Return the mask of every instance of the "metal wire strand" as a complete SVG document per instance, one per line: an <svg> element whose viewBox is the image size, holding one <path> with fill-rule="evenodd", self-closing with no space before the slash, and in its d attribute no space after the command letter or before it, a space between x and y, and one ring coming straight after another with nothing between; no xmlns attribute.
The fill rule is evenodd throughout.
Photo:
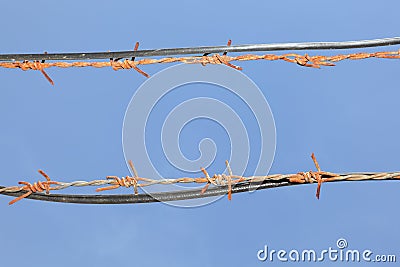
<svg viewBox="0 0 400 267"><path fill-rule="evenodd" d="M118 204L141 203L159 202L185 200L215 196L251 191L280 187L304 184L309 184L317 182L317 197L319 198L320 183L358 181L369 181L400 180L400 172L364 173L354 173L338 174L320 171L314 172L311 171L306 173L302 172L295 174L278 174L267 176L259 176L249 177L249 180L231 185L219 185L205 189L198 189L147 194L101 195L81 195L59 194L46 194L34 192L29 193L29 187L8 187L0 186L0 194L17 197L21 197L43 201L69 203L90 204ZM108 180L95 180L90 182L80 181L68 183L57 182L56 187L50 188L50 190L60 190L69 187L94 186L113 184L113 182ZM190 182L184 180L176 179L174 180L168 179L166 180L161 180L155 184L167 184L183 182ZM145 179L139 177L136 179ZM210 180L210 184L214 180Z"/></svg>
<svg viewBox="0 0 400 267"><path fill-rule="evenodd" d="M321 187L322 183L328 182L349 181L378 180L400 180L400 172L362 173L351 173L339 174L322 171L313 152L311 156L317 171L300 172L295 174L276 174L264 176L254 176L244 177L233 174L228 161L225 162L227 168L228 174L216 174L211 177L205 168L200 168L205 177L192 178L186 177L171 179L155 179L140 177L131 161L128 162L134 174L134 177L129 177L107 176L105 180L80 181L70 182L62 182L52 181L48 175L43 171L39 169L39 173L47 179L43 182L39 181L33 184L25 181L18 182L23 186L0 187L0 194L15 196L17 197L8 204L11 205L20 200L26 198L30 198L45 201L88 204L112 204L141 203L173 201L207 197L228 194L228 199L231 200L232 194L247 191L252 191L269 188L317 182L317 189L316 196L319 200ZM50 190L61 190L70 187L97 186L105 186L96 189L97 192L116 189L120 187L134 187L134 195L49 195ZM205 184L204 188L190 190L165 192L149 194L138 194L137 187L144 187L156 185L179 184L177 183L186 183ZM46 190L46 195L37 193ZM209 189L210 184L216 186Z"/></svg>
<svg viewBox="0 0 400 267"><path fill-rule="evenodd" d="M32 54L0 54L0 61L18 61L31 60L35 61L48 60L81 60L118 58L117 59L137 57L171 56L178 55L203 54L234 52L278 51L291 50L318 50L341 49L345 49L362 48L395 45L400 45L400 37L393 37L391 38L387 38L366 40L335 42L312 42L282 43L260 44L234 45L176 48L167 48L144 50L139 50L112 52L90 52L68 53L54 53Z"/></svg>
<svg viewBox="0 0 400 267"><path fill-rule="evenodd" d="M219 186L211 188L204 192L200 189L190 190L186 190L171 192L165 192L148 194L144 193L143 194L101 195L87 195L53 194L49 195L38 193L33 193L25 198L43 201L82 204L137 204L141 203L164 202L201 198L224 195L229 191L228 186ZM297 183L291 183L287 181L266 181L261 184L253 183L245 183L235 186L231 190L232 194L243 192L279 187L299 184ZM19 192L0 192L0 194L16 197L19 197L26 193L24 190ZM0 190L5 187L0 186Z"/></svg>

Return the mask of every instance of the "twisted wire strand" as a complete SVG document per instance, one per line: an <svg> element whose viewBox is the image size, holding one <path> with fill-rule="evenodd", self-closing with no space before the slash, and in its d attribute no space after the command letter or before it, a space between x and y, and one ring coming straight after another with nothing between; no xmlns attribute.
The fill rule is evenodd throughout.
<svg viewBox="0 0 400 267"><path fill-rule="evenodd" d="M228 185L219 185L217 186L208 188L206 191L199 189L155 193L149 194L145 193L139 194L105 195L86 195L64 194L53 194L33 193L25 198L43 201L68 203L87 204L128 204L158 202L184 200L229 194L229 190ZM230 193L234 194L249 191L305 184L318 181L313 179L309 182L298 182L295 178L300 178L301 174L279 174L275 175L255 177L255 180L247 179L247 181L233 185ZM381 173L354 173L338 174L325 180L324 183L334 182L365 181L399 180L400 176L400 172L383 172ZM96 186L107 185L114 184L110 180L95 180L93 181L78 181L66 183L61 183L56 187L51 190L60 190L69 187ZM26 191L17 187L6 187L0 186L0 194L16 197L22 196ZM164 182L171 183L170 179ZM162 180L157 184L163 184Z"/></svg>
<svg viewBox="0 0 400 267"><path fill-rule="evenodd" d="M231 63L235 61L251 61L260 60L275 61L280 60L306 67L319 68L322 66L335 66L335 62L343 61L347 59L354 60L373 58L400 59L400 50L398 51L389 51L370 53L358 53L330 56L324 56L318 55L314 56L295 54L294 53L279 55L270 54L262 55L251 55L251 54L232 57L225 54L221 55L217 54L210 56L197 56L187 57L152 59L143 59L136 61L134 58L130 60L126 59L122 61L112 59L107 62L60 62L44 63L38 61L8 62L0 62L0 67L7 68L19 68L23 70L39 70L50 83L54 86L54 82L43 69L53 67L63 68L80 67L92 67L96 68L111 67L115 70L128 69L133 69L147 78L151 76L139 68L138 65L161 64L175 63L177 62L189 64L201 64L204 66L208 64L223 64L238 70L242 70L242 68Z"/></svg>
<svg viewBox="0 0 400 267"><path fill-rule="evenodd" d="M329 182L334 181L354 181L377 180L385 180L400 179L400 172L388 172L366 173L345 173L341 174L326 172L320 172L325 176L330 177ZM249 177L222 175L235 180L241 180L241 182L250 182L254 183L267 181L270 182L289 181L295 183L315 183L317 182L316 178L310 177L310 179L304 178L304 181L301 181L303 176L302 174L272 174L274 175L260 176L251 176ZM98 180L84 181L62 182L58 182L55 186L51 187L51 190L60 190L72 187L102 186L107 185L118 185L114 180L104 179L96 179ZM138 184L138 187L146 187L154 185L188 184L189 183L208 183L209 180L203 177L195 178L184 177L186 178L152 180L148 178L143 178L150 181L144 184ZM4 192L9 192L9 193L25 191L26 188L19 186L3 187L0 190L0 194ZM209 179L214 182L213 185L221 186L225 185L223 182L217 183L219 178L215 177ZM134 186L132 185L126 186L128 187ZM119 179L125 179L124 177Z"/></svg>
<svg viewBox="0 0 400 267"><path fill-rule="evenodd" d="M271 54L259 55L249 54L232 57L233 56L222 55L216 54L209 56L172 57L169 57L157 59L142 59L137 61L126 59L122 61L113 60L101 62L59 62L43 63L35 61L0 62L0 67L7 68L19 68L23 70L42 70L46 68L56 67L60 68L81 67L92 67L96 68L111 67L115 70L137 68L138 65L161 64L175 63L198 64L206 65L209 64L223 64L227 65L231 62L238 61L250 61L261 60L274 61L281 60L307 67L319 68L322 66L335 66L335 63L341 61L349 59L354 60L373 58L400 59L400 50L396 51L386 51L370 53L363 53L341 54L330 56L317 55L313 56L292 53L279 55ZM240 70L243 68L233 65L230 66L234 68Z"/></svg>

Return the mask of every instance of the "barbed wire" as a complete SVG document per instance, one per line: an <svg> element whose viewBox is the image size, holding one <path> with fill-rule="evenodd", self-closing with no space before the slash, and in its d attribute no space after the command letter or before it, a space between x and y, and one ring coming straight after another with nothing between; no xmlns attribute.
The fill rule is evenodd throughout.
<svg viewBox="0 0 400 267"><path fill-rule="evenodd" d="M46 173L39 169L39 173L46 178L46 181L39 181L33 184L23 181L18 183L22 186L0 187L0 194L15 196L16 198L9 202L10 205L24 198L29 198L47 201L71 203L102 204L143 203L162 201L172 201L206 197L227 194L230 201L233 193L292 185L317 183L317 189L316 196L319 200L322 183L344 181L389 180L400 180L400 172L358 173L350 173L340 174L322 171L313 153L312 158L316 167L317 171L300 172L295 174L277 174L262 176L254 176L246 177L233 174L228 162L226 160L227 174L216 174L211 177L203 167L201 170L205 177L192 178L188 177L169 179L154 179L139 177L135 168L131 161L129 163L134 175L122 177L114 176L108 176L104 179L85 181L64 182L52 181ZM50 195L50 191L65 189L71 187L85 187L88 186L97 186L96 192L116 189L121 187L134 188L134 193L130 195ZM147 194L139 194L137 189L157 185L183 184L182 183L204 184L201 189L177 191ZM43 195L39 192L47 192Z"/></svg>
<svg viewBox="0 0 400 267"><path fill-rule="evenodd" d="M313 56L290 53L280 55L274 54L268 54L260 55L250 54L235 56L227 56L228 52L270 51L297 50L361 48L392 45L396 45L400 44L400 37L380 39L343 42L292 43L247 45L231 46L231 40L228 41L227 46L162 49L150 50L138 50L139 42L137 42L133 51L88 53L34 54L18 54L0 55L0 61L10 61L8 62L0 62L0 67L5 68L18 68L24 70L39 70L50 83L54 85L53 81L44 69L54 67L62 68L81 67L93 67L98 68L111 67L115 70L126 69L133 69L146 77L151 76L137 67L138 65L161 64L175 63L198 64L206 65L209 64L223 64L242 71L242 68L231 63L237 61L247 61L264 60L273 61L282 60L288 62L295 63L301 66L316 68L323 66L335 66L335 62L341 61L346 59L355 60L370 58L400 59L400 51L386 51L371 53L363 53L341 54L330 56L317 55ZM182 55L184 54L204 54L200 56L172 57L154 58L146 58L153 56ZM86 61L64 62L68 60L87 59L104 59L109 57L109 61ZM59 60L56 62L45 63L45 60ZM135 61L138 56L145 57L145 58ZM217 54L209 55L211 53L217 53ZM222 55L218 54L220 51Z"/></svg>
<svg viewBox="0 0 400 267"><path fill-rule="evenodd" d="M228 174L216 174L211 177L205 169L201 169L205 177L191 178L187 177L172 179L154 179L139 177L132 163L129 163L135 176L108 176L104 179L88 181L60 182L51 180L49 176L40 169L39 173L47 179L32 184L25 181L19 182L20 186L0 187L0 194L15 196L10 205L22 199L27 198L48 201L70 203L103 204L144 203L162 201L171 201L206 197L227 194L230 200L233 194L246 191L301 184L318 183L316 197L320 198L321 183L343 181L382 180L395 180L400 179L400 172L360 173L354 173L340 174L321 171L318 163L312 154L317 171L302 172L295 174L281 174L245 177L233 174L227 161ZM174 63L199 64L223 64L238 70L243 69L231 63L236 61L265 60L274 61L281 60L307 67L318 68L322 66L335 66L335 63L346 59L355 60L370 58L400 59L400 51L386 51L370 53L362 53L340 54L332 56L314 55L290 53L280 55L272 54L259 55L251 54L235 56L227 56L229 52L295 50L340 49L373 47L400 44L400 37L382 39L342 42L295 43L275 44L243 45L232 46L229 39L227 46L164 49L148 50L138 50L139 43L137 42L133 51L90 53L32 54L20 54L0 55L0 62L0 67L7 68L18 68L24 70L39 70L51 84L55 84L44 69L54 67L62 68L79 67L111 67L115 70L126 69L133 69L149 78L149 75L137 67L141 65ZM96 189L97 192L115 189L121 187L134 187L134 194L124 195L79 195L49 194L54 190L60 190L71 187L84 187L87 186L104 186ZM179 184L177 183L188 183L205 184L201 189L188 190L147 194L139 194L137 189L155 185ZM204 54L199 56L152 58L146 58L138 60L134 57L144 57L178 55L187 55L189 54ZM88 61L64 62L68 60L101 59L109 58L109 61ZM45 62L45 60L58 60L58 62ZM224 53L218 54L208 55L212 53Z"/></svg>

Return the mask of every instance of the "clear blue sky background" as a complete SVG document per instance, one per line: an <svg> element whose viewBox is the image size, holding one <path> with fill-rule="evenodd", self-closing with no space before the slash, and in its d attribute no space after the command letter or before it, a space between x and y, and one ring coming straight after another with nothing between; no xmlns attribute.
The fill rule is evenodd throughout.
<svg viewBox="0 0 400 267"><path fill-rule="evenodd" d="M260 266L272 263L257 261L256 254L265 244L274 249L323 249L334 246L338 237L345 237L352 249L371 249L376 253L400 255L399 204L400 182L361 182L350 183L324 184L320 201L315 200L315 185L259 191L234 195L230 203L226 198L201 208L183 209L160 204L108 206L90 206L48 203L26 200L9 207L10 197L0 196L1 229L0 250L1 266L25 266L29 264L47 266L111 266ZM214 45L224 45L229 38L236 44L277 42L352 40L399 36L398 19L399 2L360 1L328 3L317 1L280 1L276 4L257 1L235 2L229 1L174 2L88 1L1 1L1 53L99 51L132 49L136 41L141 41L141 48L157 48ZM243 70L262 90L270 105L275 118L277 133L277 150L271 173L292 173L313 169L310 153L315 151L322 169L335 172L376 171L400 170L398 133L399 61L369 59L361 61L344 61L331 68L311 69L283 62L242 62ZM122 151L121 135L124 112L134 92L146 79L134 71L87 69L48 69L56 84L53 88L39 72L0 69L0 141L1 185L14 185L18 180L38 181L37 169L42 168L54 179L70 181L128 174ZM192 141L183 141L184 152L197 153ZM153 74L167 66L144 66L143 70ZM329 53L309 51L313 54Z"/></svg>

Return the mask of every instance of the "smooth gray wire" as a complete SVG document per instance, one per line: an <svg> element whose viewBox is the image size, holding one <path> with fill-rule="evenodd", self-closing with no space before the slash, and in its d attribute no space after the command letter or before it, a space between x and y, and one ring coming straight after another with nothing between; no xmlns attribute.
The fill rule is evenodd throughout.
<svg viewBox="0 0 400 267"><path fill-rule="evenodd" d="M158 202L165 202L203 198L227 194L229 190L228 186L217 186L213 187L209 187L203 194L201 189L192 189L177 191L150 193L152 194L144 193L136 195L134 194L125 194L119 195L115 194L111 195L86 195L64 194L55 194L33 193L25 198L43 201L67 203L88 204L132 204ZM233 185L231 190L232 194L244 192L289 186L310 184L312 183L306 183L290 182L288 178L283 178L278 180L265 180L256 182L252 181L245 182ZM371 181L384 180L394 180L398 181L399 172L395 172L393 173L355 173L339 174L339 178L336 180L331 180L330 182ZM2 189L7 188L1 185L0 187L0 194L9 196L18 197L26 193L28 191L9 192L1 190ZM358 177L361 175L370 175L371 177L367 178ZM326 173L327 177L330 177L329 173Z"/></svg>
<svg viewBox="0 0 400 267"><path fill-rule="evenodd" d="M53 53L31 54L0 54L0 61L13 61L36 60L80 60L103 59L113 59L137 57L146 58L144 57L166 56L181 55L202 54L232 52L251 52L297 50L317 50L340 49L348 49L374 47L383 46L396 45L400 45L400 37L388 38L352 41L334 42L310 42L288 43L255 44L224 46L191 47L181 48L167 48L146 50L109 52L90 52L68 53Z"/></svg>
<svg viewBox="0 0 400 267"><path fill-rule="evenodd" d="M187 190L168 192L164 192L148 194L146 193L136 195L132 194L112 195L83 195L61 194L55 194L33 193L26 198L43 201L82 204L132 204L158 202L164 202L202 198L223 195L228 193L228 186L219 186L217 187L210 187L203 193L201 193L201 189ZM257 183L245 183L236 185L232 187L232 194L249 191L252 191L292 185L297 185L297 183L291 183L287 181L267 181L269 182ZM0 194L16 197L23 195L27 191L22 191L18 192L0 192ZM0 189L4 188L2 185Z"/></svg>

